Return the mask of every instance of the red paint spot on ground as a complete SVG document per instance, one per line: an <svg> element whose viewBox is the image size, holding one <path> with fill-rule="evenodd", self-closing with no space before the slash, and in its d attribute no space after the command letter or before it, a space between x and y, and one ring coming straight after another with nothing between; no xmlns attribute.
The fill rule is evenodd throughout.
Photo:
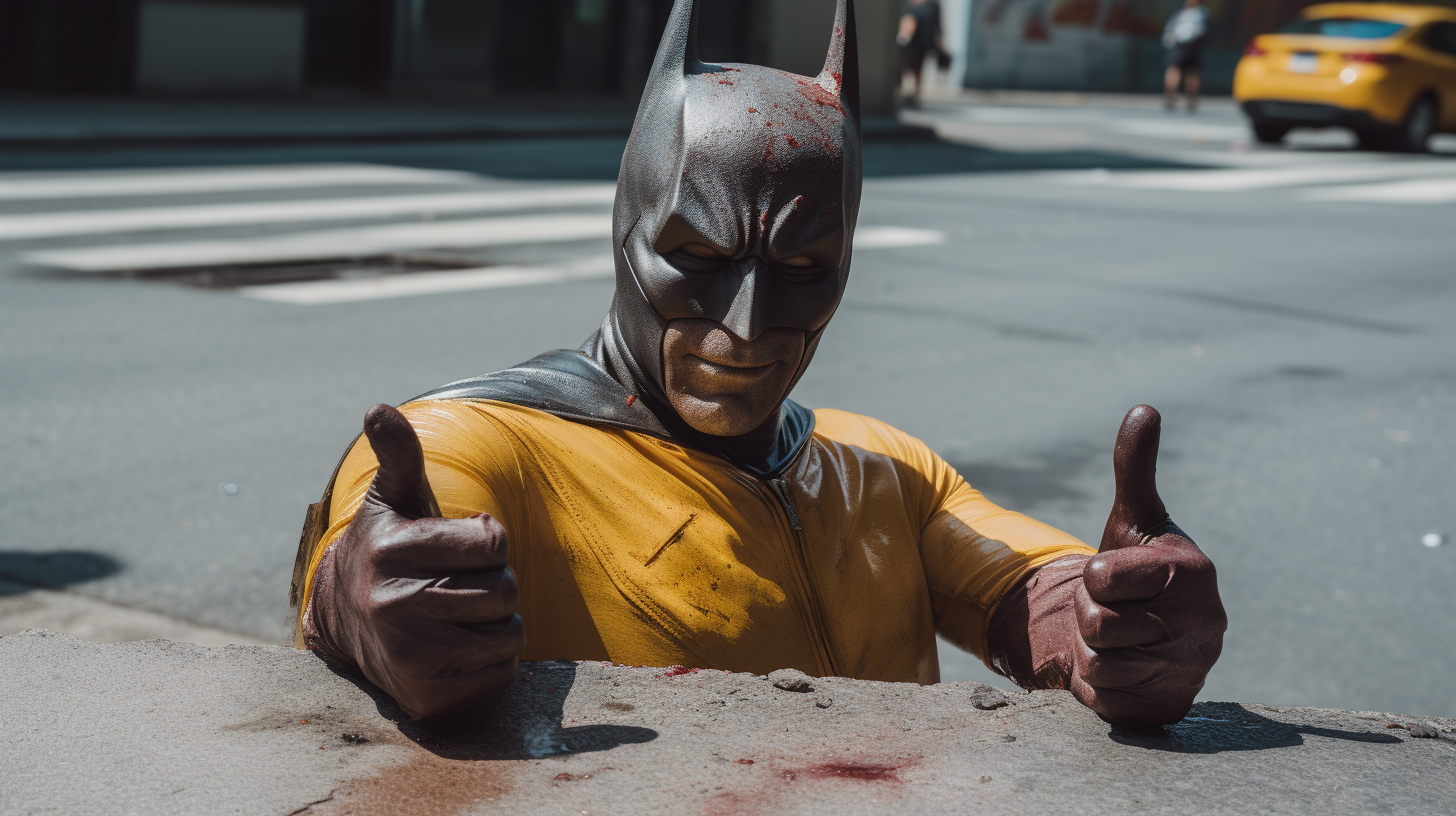
<svg viewBox="0 0 1456 816"><path fill-rule="evenodd" d="M626 405L630 406L634 404L636 399L635 395L629 395L626 400Z"/></svg>
<svg viewBox="0 0 1456 816"><path fill-rule="evenodd" d="M747 109L749 113L756 113L758 112L756 108L750 107Z"/></svg>
<svg viewBox="0 0 1456 816"><path fill-rule="evenodd" d="M698 673L702 670L698 668L690 668L680 665L675 665L668 668L660 677L672 677Z"/></svg>
<svg viewBox="0 0 1456 816"><path fill-rule="evenodd" d="M717 81L719 84L730 85L734 85L734 82L730 80L721 79Z"/></svg>
<svg viewBox="0 0 1456 816"><path fill-rule="evenodd" d="M790 147L795 148L799 148L801 143L791 135L786 135L786 140Z"/></svg>
<svg viewBox="0 0 1456 816"><path fill-rule="evenodd" d="M741 759L734 760L734 764L745 765L750 765L754 764L754 760L746 758L739 758Z"/></svg>

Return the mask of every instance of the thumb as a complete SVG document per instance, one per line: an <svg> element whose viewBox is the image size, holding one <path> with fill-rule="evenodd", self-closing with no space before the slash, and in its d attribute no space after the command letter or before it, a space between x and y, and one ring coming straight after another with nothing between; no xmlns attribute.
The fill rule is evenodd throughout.
<svg viewBox="0 0 1456 816"><path fill-rule="evenodd" d="M385 404L377 404L367 412L364 423L364 432L380 465L370 490L371 498L401 515L412 518L439 517L440 512L425 474L423 451L417 435L406 417L395 408Z"/></svg>
<svg viewBox="0 0 1456 816"><path fill-rule="evenodd" d="M1158 531L1169 520L1166 508L1158 494L1155 479L1161 420L1159 413L1149 405L1138 405L1131 409L1121 425L1114 450L1115 499L1101 542L1100 551L1105 552L1139 544L1145 536Z"/></svg>

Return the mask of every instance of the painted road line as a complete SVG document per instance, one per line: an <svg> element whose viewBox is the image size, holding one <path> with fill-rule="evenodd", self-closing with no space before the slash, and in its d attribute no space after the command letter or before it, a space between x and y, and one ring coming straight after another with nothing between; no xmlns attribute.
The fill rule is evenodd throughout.
<svg viewBox="0 0 1456 816"><path fill-rule="evenodd" d="M1245 125L1224 125L1199 122L1131 119L1107 124L1107 130L1117 133L1158 138L1215 141L1232 141L1247 140L1251 138L1251 130Z"/></svg>
<svg viewBox="0 0 1456 816"><path fill-rule="evenodd" d="M1397 204L1431 204L1456 203L1456 177L1436 179L1419 179L1373 184L1337 186L1301 191L1300 197L1306 200L1319 201L1367 202Z"/></svg>
<svg viewBox="0 0 1456 816"><path fill-rule="evenodd" d="M34 200L229 192L255 190L279 190L339 186L479 183L479 177L471 173L364 164L317 164L313 165L275 165L234 168L210 168L183 171L157 170L144 173L77 171L47 174L0 174L0 200Z"/></svg>
<svg viewBox="0 0 1456 816"><path fill-rule="evenodd" d="M611 183L552 187L436 194L300 200L59 212L0 216L0 240L26 240L158 230L172 230L412 216L433 219L437 214L514 210L534 208L612 204L616 189Z"/></svg>
<svg viewBox="0 0 1456 816"><path fill-rule="evenodd" d="M863 227L855 231L854 248L858 250L871 249L882 249L943 244L947 239L946 233L938 230L891 226Z"/></svg>
<svg viewBox="0 0 1456 816"><path fill-rule="evenodd" d="M384 276L372 278L319 281L242 287L234 291L244 297L277 303L305 306L318 306L503 288L508 288L607 278L614 274L613 260L608 254L563 264L547 266L508 266Z"/></svg>
<svg viewBox="0 0 1456 816"><path fill-rule="evenodd" d="M1126 188L1206 192L1234 192L1369 180L1382 180L1441 174L1456 176L1456 168L1449 162L1414 161L1350 165L1322 165L1301 167L1221 169L1178 171L1115 171L1102 170L1044 173L1041 177L1059 184L1098 185Z"/></svg>
<svg viewBox="0 0 1456 816"><path fill-rule="evenodd" d="M23 264L35 268L97 273L362 257L409 250L529 244L546 244L610 237L613 223L607 214L528 216L375 226L240 239L115 245L29 252L20 256Z"/></svg>

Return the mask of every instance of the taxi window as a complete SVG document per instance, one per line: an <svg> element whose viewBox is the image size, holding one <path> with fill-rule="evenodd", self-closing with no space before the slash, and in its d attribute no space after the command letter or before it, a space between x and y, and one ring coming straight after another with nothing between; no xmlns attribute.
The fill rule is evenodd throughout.
<svg viewBox="0 0 1456 816"><path fill-rule="evenodd" d="M1426 45L1434 50L1440 51L1452 56L1456 56L1456 23L1448 23L1443 22L1433 24L1426 33L1425 39Z"/></svg>
<svg viewBox="0 0 1456 816"><path fill-rule="evenodd" d="M1388 21L1354 18L1336 18L1298 19L1279 29L1278 33L1316 35L1332 37L1360 39L1382 39L1392 36L1406 28L1402 24Z"/></svg>

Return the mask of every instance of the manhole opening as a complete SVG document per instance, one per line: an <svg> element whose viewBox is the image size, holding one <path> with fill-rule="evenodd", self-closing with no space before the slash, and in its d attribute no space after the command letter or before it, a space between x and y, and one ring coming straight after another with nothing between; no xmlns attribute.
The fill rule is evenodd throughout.
<svg viewBox="0 0 1456 816"><path fill-rule="evenodd" d="M134 270L124 273L122 277L212 289L233 289L246 286L368 278L483 267L489 264L454 256L430 254L388 254L359 258L338 258L295 260L280 262L211 265L196 267Z"/></svg>

